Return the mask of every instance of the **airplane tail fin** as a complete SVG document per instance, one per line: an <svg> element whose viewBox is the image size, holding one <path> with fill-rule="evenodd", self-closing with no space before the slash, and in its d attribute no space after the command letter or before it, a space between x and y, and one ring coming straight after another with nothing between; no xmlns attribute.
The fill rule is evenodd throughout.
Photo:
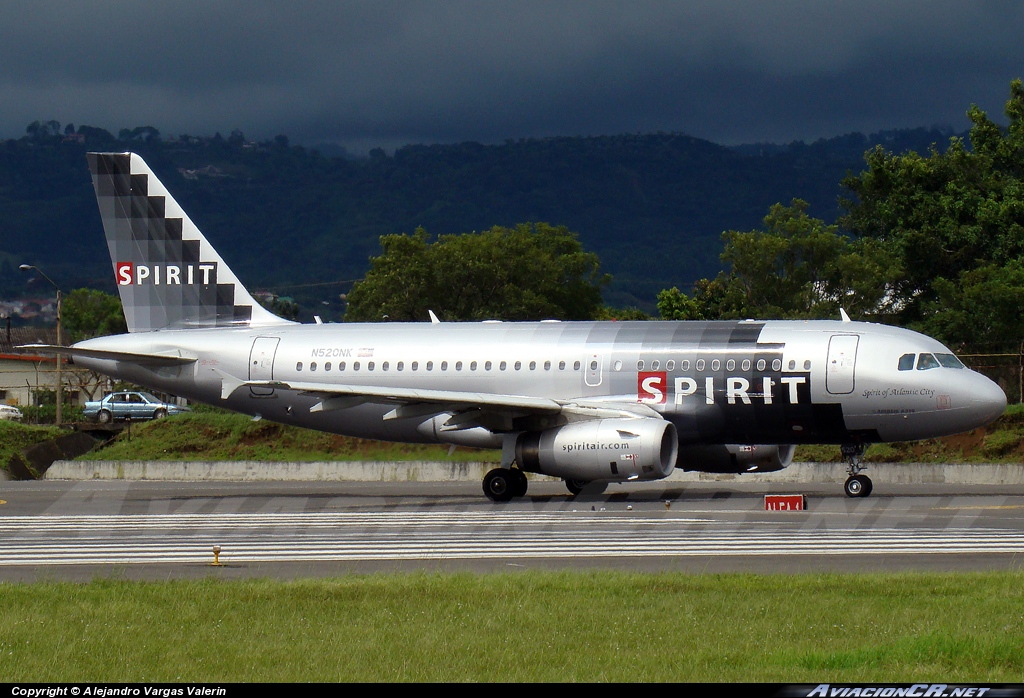
<svg viewBox="0 0 1024 698"><path fill-rule="evenodd" d="M138 154L130 153L88 153L88 160L116 280L130 332L206 327L243 326L264 327L291 323L270 313L255 301Z"/></svg>

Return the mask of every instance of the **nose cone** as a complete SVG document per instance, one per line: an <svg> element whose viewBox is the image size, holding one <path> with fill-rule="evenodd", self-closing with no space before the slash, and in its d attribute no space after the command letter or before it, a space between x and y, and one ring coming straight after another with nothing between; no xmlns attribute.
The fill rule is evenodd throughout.
<svg viewBox="0 0 1024 698"><path fill-rule="evenodd" d="M996 383L984 376L977 374L973 377L970 399L972 416L978 420L976 426L983 426L993 421L1003 414L1007 404L1005 393Z"/></svg>

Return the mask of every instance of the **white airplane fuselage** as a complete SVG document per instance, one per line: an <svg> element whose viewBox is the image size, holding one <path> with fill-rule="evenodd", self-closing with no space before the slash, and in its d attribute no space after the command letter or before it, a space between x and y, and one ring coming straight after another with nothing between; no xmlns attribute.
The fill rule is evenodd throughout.
<svg viewBox="0 0 1024 698"><path fill-rule="evenodd" d="M222 400L224 374L242 381L389 387L549 398L557 401L643 406L675 424L681 444L868 443L922 439L958 433L995 419L1005 407L1005 395L989 378L965 368L897 369L901 355L949 352L939 342L909 330L874 324L831 321L738 322L607 322L334 324L165 331L100 338L80 343L79 348L158 354L178 353L196 361L182 366L154 367L104 359L76 358L78 364L118 378L267 419L345 435L410 442L439 442L501 447L501 436L484 436L480 430L437 431L434 415L384 419L394 403L365 403L324 411L309 411L324 398L302 391L271 387L239 388Z"/></svg>

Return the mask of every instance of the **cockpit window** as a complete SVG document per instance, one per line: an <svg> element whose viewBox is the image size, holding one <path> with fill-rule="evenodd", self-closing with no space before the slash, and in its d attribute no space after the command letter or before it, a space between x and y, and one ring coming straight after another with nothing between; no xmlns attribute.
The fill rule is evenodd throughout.
<svg viewBox="0 0 1024 698"><path fill-rule="evenodd" d="M940 367L940 364L932 354L928 353L922 353L919 358L917 366L917 370L927 370Z"/></svg>
<svg viewBox="0 0 1024 698"><path fill-rule="evenodd" d="M950 368L961 369L965 368L964 364L953 354L945 353L936 353L935 356L939 362L943 367Z"/></svg>
<svg viewBox="0 0 1024 698"><path fill-rule="evenodd" d="M914 367L916 354L904 354L899 358L898 370L903 371L912 370Z"/></svg>

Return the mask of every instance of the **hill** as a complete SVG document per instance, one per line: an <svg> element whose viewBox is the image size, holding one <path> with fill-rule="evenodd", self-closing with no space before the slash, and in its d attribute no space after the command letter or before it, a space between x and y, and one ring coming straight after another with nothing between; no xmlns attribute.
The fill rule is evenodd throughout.
<svg viewBox="0 0 1024 698"><path fill-rule="evenodd" d="M67 289L82 285L113 291L113 282L84 156L87 150L134 150L142 154L247 285L295 297L307 310L331 319L344 312L339 297L366 269L381 234L411 232L419 225L435 236L535 220L564 225L579 233L585 248L597 252L614 280L605 297L611 304L652 308L657 291L718 273L722 230L755 228L772 204L798 197L811 203L810 214L832 221L838 213L839 180L848 172L863 169L863 152L878 142L896 152L946 145L950 133L925 129L849 135L811 143L759 144L730 148L680 134L667 133L570 138L525 139L498 144L408 145L389 156L377 149L367 159L325 158L317 151L289 145L286 137L253 144L237 132L230 136L162 138L152 129L123 130L118 136L83 125L72 138L38 130L33 135L0 143L0 214L5 222L0 244L0 298L25 292L24 279L16 267L26 261L44 268Z"/></svg>

